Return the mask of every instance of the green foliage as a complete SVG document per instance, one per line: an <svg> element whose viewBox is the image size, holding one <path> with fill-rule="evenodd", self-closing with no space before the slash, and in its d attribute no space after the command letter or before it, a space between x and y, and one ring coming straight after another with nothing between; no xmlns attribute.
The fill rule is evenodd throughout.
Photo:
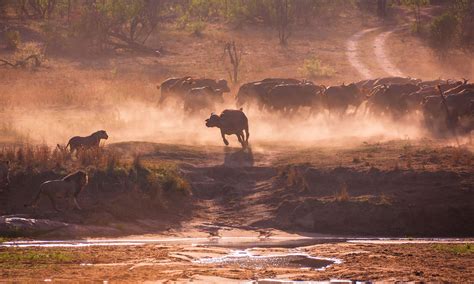
<svg viewBox="0 0 474 284"><path fill-rule="evenodd" d="M18 48L21 43L21 39L19 31L13 30L7 30L5 33L5 39L7 47L7 49L14 50L15 50Z"/></svg>
<svg viewBox="0 0 474 284"><path fill-rule="evenodd" d="M73 253L65 252L57 252L35 251L30 251L18 253L14 251L13 252L5 251L0 253L0 263L27 263L32 264L55 263L69 263L73 262L76 258Z"/></svg>
<svg viewBox="0 0 474 284"><path fill-rule="evenodd" d="M412 30L417 33L421 33L422 26L421 21L421 7L428 5L431 2L428 0L402 0L402 3L407 6L411 8L414 13L415 19L415 21Z"/></svg>
<svg viewBox="0 0 474 284"><path fill-rule="evenodd" d="M46 60L44 48L40 43L36 42L28 42L24 44L21 44L14 54L14 59L18 61L22 61L31 56L35 56L37 60L30 60L26 62L24 67L37 67Z"/></svg>
<svg viewBox="0 0 474 284"><path fill-rule="evenodd" d="M64 50L68 49L75 54L79 52L96 53L111 50L125 49L157 53L151 48L144 46L150 35L160 23L171 20L176 22L178 28L190 30L191 33L199 36L203 34L208 22L221 21L233 24L239 27L246 22L271 26L278 30L280 41L283 45L291 33L291 27L296 24L308 24L315 18L326 24L330 23L346 10L352 9L355 1L339 0L246 0L241 1L225 0L198 0L176 1L142 0L111 0L89 1L53 0L19 0L17 1L1 2L3 10L16 11L18 18L23 20L28 19L39 22L43 29L47 43L46 48L54 50Z"/></svg>
<svg viewBox="0 0 474 284"><path fill-rule="evenodd" d="M187 30L192 34L199 37L203 36L204 31L206 28L206 23L202 21L196 21L187 24Z"/></svg>
<svg viewBox="0 0 474 284"><path fill-rule="evenodd" d="M429 4L431 2L428 0L402 0L402 3L405 5L410 7L414 9L415 8L425 6Z"/></svg>
<svg viewBox="0 0 474 284"><path fill-rule="evenodd" d="M43 32L45 36L46 44L46 48L49 52L49 50L62 50L66 48L68 43L67 39L68 35L66 30L60 26L60 24L54 21L48 21L43 23L41 27Z"/></svg>
<svg viewBox="0 0 474 284"><path fill-rule="evenodd" d="M323 64L322 63L317 57L313 56L309 58L304 60L303 66L298 70L301 75L309 79L314 79L322 77L329 77L333 76L335 72L333 68L330 67Z"/></svg>
<svg viewBox="0 0 474 284"><path fill-rule="evenodd" d="M455 45L456 40L458 23L457 18L453 14L449 13L444 14L435 18L431 24L429 30L430 41L431 45L437 52L440 56L445 56L449 49Z"/></svg>
<svg viewBox="0 0 474 284"><path fill-rule="evenodd" d="M191 194L190 185L187 181L180 176L176 168L164 167L157 168L152 168L152 177L156 179L160 182L163 189L166 194L178 194L184 196L188 196Z"/></svg>
<svg viewBox="0 0 474 284"><path fill-rule="evenodd" d="M451 13L457 18L458 22L458 36L459 46L464 50L468 52L474 52L474 0L450 0L451 8Z"/></svg>
<svg viewBox="0 0 474 284"><path fill-rule="evenodd" d="M7 242L8 242L12 239L4 236L0 236L0 243Z"/></svg>
<svg viewBox="0 0 474 284"><path fill-rule="evenodd" d="M458 255L469 255L474 253L474 245L469 243L465 243L467 244L439 244L435 245L435 249L439 251L442 251L452 253Z"/></svg>
<svg viewBox="0 0 474 284"><path fill-rule="evenodd" d="M182 198L191 195L191 191L190 184L179 174L178 170L174 164L158 163L160 164L155 163L151 164L144 163L139 155L138 155L133 158L132 164L129 170L129 177L131 181L137 184L141 191L149 195L153 199L157 199L163 197L169 198L170 197L174 198L175 197Z"/></svg>
<svg viewBox="0 0 474 284"><path fill-rule="evenodd" d="M191 193L190 186L188 182L180 176L176 167L175 166L163 164L159 165L144 165L139 159L135 159L133 166L130 170L130 175L134 181L138 184L140 189L155 199L164 195L168 197L177 197L179 198L189 196Z"/></svg>

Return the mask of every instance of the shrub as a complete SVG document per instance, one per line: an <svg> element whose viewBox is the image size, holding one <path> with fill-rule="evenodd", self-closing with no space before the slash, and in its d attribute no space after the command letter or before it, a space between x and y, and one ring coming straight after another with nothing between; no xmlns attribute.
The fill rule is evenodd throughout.
<svg viewBox="0 0 474 284"><path fill-rule="evenodd" d="M430 26L429 32L430 42L433 49L443 58L448 52L455 44L457 33L458 22L455 16L450 13L446 13L434 19Z"/></svg>
<svg viewBox="0 0 474 284"><path fill-rule="evenodd" d="M200 21L195 21L197 22L192 22L187 24L188 29L191 33L191 34L199 37L203 36L203 33L206 28L206 24L204 22Z"/></svg>
<svg viewBox="0 0 474 284"><path fill-rule="evenodd" d="M189 15L190 14L186 13L184 14L178 18L177 17L176 23L176 27L179 29L185 29L187 26L190 20L189 19Z"/></svg>
<svg viewBox="0 0 474 284"><path fill-rule="evenodd" d="M52 22L47 22L42 25L42 29L45 36L46 42L46 48L48 53L52 50L61 50L65 49L68 40L67 37L66 32L62 30L62 29L59 25Z"/></svg>
<svg viewBox="0 0 474 284"><path fill-rule="evenodd" d="M317 58L314 56L304 60L303 66L298 70L302 76L303 76L309 79L314 79L320 77L329 77L333 76L335 72L334 69L328 66L322 64L322 62Z"/></svg>
<svg viewBox="0 0 474 284"><path fill-rule="evenodd" d="M177 194L181 196L190 196L191 192L189 183L179 175L176 169L172 168L160 168L154 169L152 171L162 185L163 190L166 194L170 194L172 195Z"/></svg>
<svg viewBox="0 0 474 284"><path fill-rule="evenodd" d="M17 31L13 30L9 30L5 32L5 37L7 48L8 49L12 50L16 50L19 46L21 43L20 33Z"/></svg>
<svg viewBox="0 0 474 284"><path fill-rule="evenodd" d="M349 201L350 197L350 196L347 190L347 184L342 182L340 190L335 196L336 201L341 202L345 202Z"/></svg>
<svg viewBox="0 0 474 284"><path fill-rule="evenodd" d="M24 61L24 64L20 65L23 67L39 67L45 60L45 58L44 49L42 45L36 42L29 42L24 44L23 44L19 47L15 53L14 58L17 62L20 61ZM35 56L34 60L30 60L26 61L25 60L31 56Z"/></svg>

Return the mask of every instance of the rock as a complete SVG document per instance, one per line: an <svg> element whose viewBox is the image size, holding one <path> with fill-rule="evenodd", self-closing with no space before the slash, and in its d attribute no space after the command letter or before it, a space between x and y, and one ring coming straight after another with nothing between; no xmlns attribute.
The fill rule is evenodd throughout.
<svg viewBox="0 0 474 284"><path fill-rule="evenodd" d="M0 216L0 234L8 236L27 236L43 234L49 232L63 228L67 227L69 225L66 223L44 219L37 219L20 216L8 216Z"/></svg>
<svg viewBox="0 0 474 284"><path fill-rule="evenodd" d="M39 219L31 218L25 215L15 216L9 215L11 216L0 216L0 235L6 236L17 237L23 236L28 237L42 236L49 237L62 237L66 238L86 236L118 235L121 231L115 228L101 226L73 224L45 219Z"/></svg>

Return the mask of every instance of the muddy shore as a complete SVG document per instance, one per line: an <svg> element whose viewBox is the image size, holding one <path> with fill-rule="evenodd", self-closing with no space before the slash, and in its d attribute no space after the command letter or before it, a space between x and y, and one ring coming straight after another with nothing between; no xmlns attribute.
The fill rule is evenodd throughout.
<svg viewBox="0 0 474 284"><path fill-rule="evenodd" d="M471 150L422 141L409 142L400 140L381 143L362 142L357 145L309 148L267 148L263 145L246 151L234 148L182 146L137 142L108 145L124 154L140 152L144 164L165 163L175 165L180 176L190 184L192 195L184 197L167 196L164 205L133 189L117 187L117 181L106 176L91 178L91 185L78 200L84 209L80 211L66 211L62 214L54 213L45 199L38 209L24 209L23 203L31 194L31 185L42 177L37 175L27 183L19 177L13 177L12 192L2 194L4 205L1 219L2 241L79 239L79 243L66 246L47 244L33 247L13 245L0 247L1 278L19 281L73 281L77 279L88 281L121 281L198 282L209 283L262 281L280 279L316 281L334 279L377 281L434 281L467 282L474 280L470 267L474 266L473 237L473 156ZM244 266L234 260L217 263L198 262L203 258L221 258L235 253L241 251L260 257L277 255L270 262L276 261L280 265L263 265L247 259ZM300 267L298 263L308 264L301 254L311 257L341 261L320 269ZM367 242L366 237L409 237L400 242ZM112 237L126 237L96 246L89 243L91 237ZM413 237L462 237L455 242L451 239L438 244ZM176 240L172 242L142 242L146 237ZM306 242L298 240L315 236L320 239ZM293 254L293 259L280 259L283 254ZM284 237L288 242L267 242ZM358 242L346 242L358 236ZM228 242L235 237L238 243ZM251 241L241 243L246 237Z"/></svg>
<svg viewBox="0 0 474 284"><path fill-rule="evenodd" d="M32 198L42 180L57 175L54 171L34 173L27 177L23 172L13 172L11 189L0 193L1 206L0 230L3 236L14 237L66 238L113 236L124 236L134 234L174 234L187 231L202 231L206 234L219 235L219 226L265 231L272 228L290 231L348 236L403 237L474 237L474 190L474 156L470 150L419 141L409 142L400 140L381 143L362 142L358 145L309 148L256 147L244 151L233 148L184 146L136 142L112 144L107 147L119 152L125 160L130 153L141 153L143 162L151 166L164 163L172 164L180 178L190 185L190 196L165 192L159 197L154 197L129 181L131 175L138 170L107 172L99 172L92 176L89 184L79 198L84 210L66 210L58 214L51 206L45 197L36 209L24 208L23 204ZM190 225L208 223L212 226L194 227Z"/></svg>
<svg viewBox="0 0 474 284"><path fill-rule="evenodd" d="M140 281L218 283L234 281L247 281L267 279L317 280L340 279L366 281L429 281L468 282L474 280L474 274L470 268L474 266L474 259L471 242L469 252L464 244L376 244L332 243L297 248L297 251L316 257L339 259L341 263L333 264L322 270L273 266L251 267L237 263L218 264L212 263L196 263L196 259L225 256L233 250L227 248L207 246L169 245L113 246L69 248L0 248L1 262L1 278L19 281L73 281L79 279L86 281ZM294 253L296 249L280 248L255 248L249 250L256 255L265 255L284 254L290 251Z"/></svg>

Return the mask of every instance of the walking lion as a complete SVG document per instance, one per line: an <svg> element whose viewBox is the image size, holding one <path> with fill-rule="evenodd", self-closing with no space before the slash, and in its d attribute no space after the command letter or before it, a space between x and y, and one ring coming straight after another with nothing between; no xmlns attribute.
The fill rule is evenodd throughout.
<svg viewBox="0 0 474 284"><path fill-rule="evenodd" d="M77 201L77 197L88 183L88 176L86 172L82 171L77 171L62 178L62 179L46 181L40 185L39 190L36 196L31 203L25 205L25 207L35 207L39 201L42 195L46 195L51 202L53 207L56 211L60 212L56 205L56 199L60 197L64 197L69 199L69 203L71 202L71 198L74 203L75 209L82 210Z"/></svg>

